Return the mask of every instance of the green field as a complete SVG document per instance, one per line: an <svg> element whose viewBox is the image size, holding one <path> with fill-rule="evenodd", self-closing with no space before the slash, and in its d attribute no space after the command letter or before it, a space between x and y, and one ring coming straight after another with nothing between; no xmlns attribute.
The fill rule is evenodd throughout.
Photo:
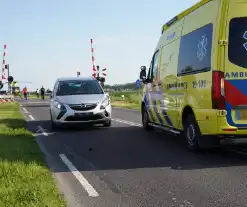
<svg viewBox="0 0 247 207"><path fill-rule="evenodd" d="M134 92L110 92L112 106L119 107L134 109L140 110L141 102L141 92L136 91ZM124 95L124 97L121 96Z"/></svg>
<svg viewBox="0 0 247 207"><path fill-rule="evenodd" d="M13 206L17 207L22 206L36 207L51 206L66 206L64 201L61 195L56 188L51 173L45 164L43 154L41 153L33 135L27 130L26 126L27 124L20 112L19 105L16 103L12 103L8 104L0 104L0 199L0 206Z"/></svg>

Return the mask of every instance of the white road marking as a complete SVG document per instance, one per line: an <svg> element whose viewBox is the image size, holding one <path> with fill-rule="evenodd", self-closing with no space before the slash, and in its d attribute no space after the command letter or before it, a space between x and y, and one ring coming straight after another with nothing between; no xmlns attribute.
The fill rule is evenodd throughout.
<svg viewBox="0 0 247 207"><path fill-rule="evenodd" d="M124 120L112 118L112 120L118 122L123 123L129 125L140 127L142 127L142 124L132 122Z"/></svg>
<svg viewBox="0 0 247 207"><path fill-rule="evenodd" d="M48 136L48 135L45 131L41 126L38 126L38 128L42 133L44 136Z"/></svg>
<svg viewBox="0 0 247 207"><path fill-rule="evenodd" d="M33 136L37 137L42 136L48 136L56 134L58 132L53 132L51 133L47 132L49 133L45 132L47 135L43 134L45 133L39 132L35 132L37 133L33 133Z"/></svg>
<svg viewBox="0 0 247 207"><path fill-rule="evenodd" d="M90 197L98 197L99 195L95 189L94 189L86 179L76 168L68 158L63 154L59 154L59 155L61 159L64 163L69 169L72 173L77 179L83 187L87 192Z"/></svg>
<svg viewBox="0 0 247 207"><path fill-rule="evenodd" d="M23 108L24 113L28 113L27 109L25 108Z"/></svg>
<svg viewBox="0 0 247 207"><path fill-rule="evenodd" d="M33 116L31 115L29 115L29 116L31 120L35 120Z"/></svg>

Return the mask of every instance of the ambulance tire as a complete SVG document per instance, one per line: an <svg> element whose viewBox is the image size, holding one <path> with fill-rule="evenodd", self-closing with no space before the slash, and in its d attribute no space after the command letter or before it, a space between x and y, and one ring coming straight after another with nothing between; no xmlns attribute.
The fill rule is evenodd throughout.
<svg viewBox="0 0 247 207"><path fill-rule="evenodd" d="M149 125L150 121L148 113L145 108L146 107L143 107L142 114L142 122L143 128L147 131L149 131L153 129L153 127Z"/></svg>
<svg viewBox="0 0 247 207"><path fill-rule="evenodd" d="M183 133L187 143L188 149L194 152L197 152L202 150L199 143L200 142L201 134L199 127L193 114L189 114L191 115L188 115L185 121L184 126L184 133Z"/></svg>

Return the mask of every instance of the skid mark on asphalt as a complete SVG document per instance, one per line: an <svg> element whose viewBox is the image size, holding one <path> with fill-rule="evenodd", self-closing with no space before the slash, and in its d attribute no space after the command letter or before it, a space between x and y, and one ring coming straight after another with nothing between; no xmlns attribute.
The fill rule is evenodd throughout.
<svg viewBox="0 0 247 207"><path fill-rule="evenodd" d="M77 169L67 157L63 154L59 154L60 157L63 162L68 168L71 172L77 179L83 187L87 192L90 197L98 197L99 195L98 193L91 185L87 180Z"/></svg>

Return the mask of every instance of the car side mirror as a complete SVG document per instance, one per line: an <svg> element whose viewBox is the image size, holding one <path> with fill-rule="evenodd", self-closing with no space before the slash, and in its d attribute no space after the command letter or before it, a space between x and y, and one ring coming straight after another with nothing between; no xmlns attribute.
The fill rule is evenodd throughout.
<svg viewBox="0 0 247 207"><path fill-rule="evenodd" d="M146 66L141 66L140 76L139 78L144 84L146 81Z"/></svg>

